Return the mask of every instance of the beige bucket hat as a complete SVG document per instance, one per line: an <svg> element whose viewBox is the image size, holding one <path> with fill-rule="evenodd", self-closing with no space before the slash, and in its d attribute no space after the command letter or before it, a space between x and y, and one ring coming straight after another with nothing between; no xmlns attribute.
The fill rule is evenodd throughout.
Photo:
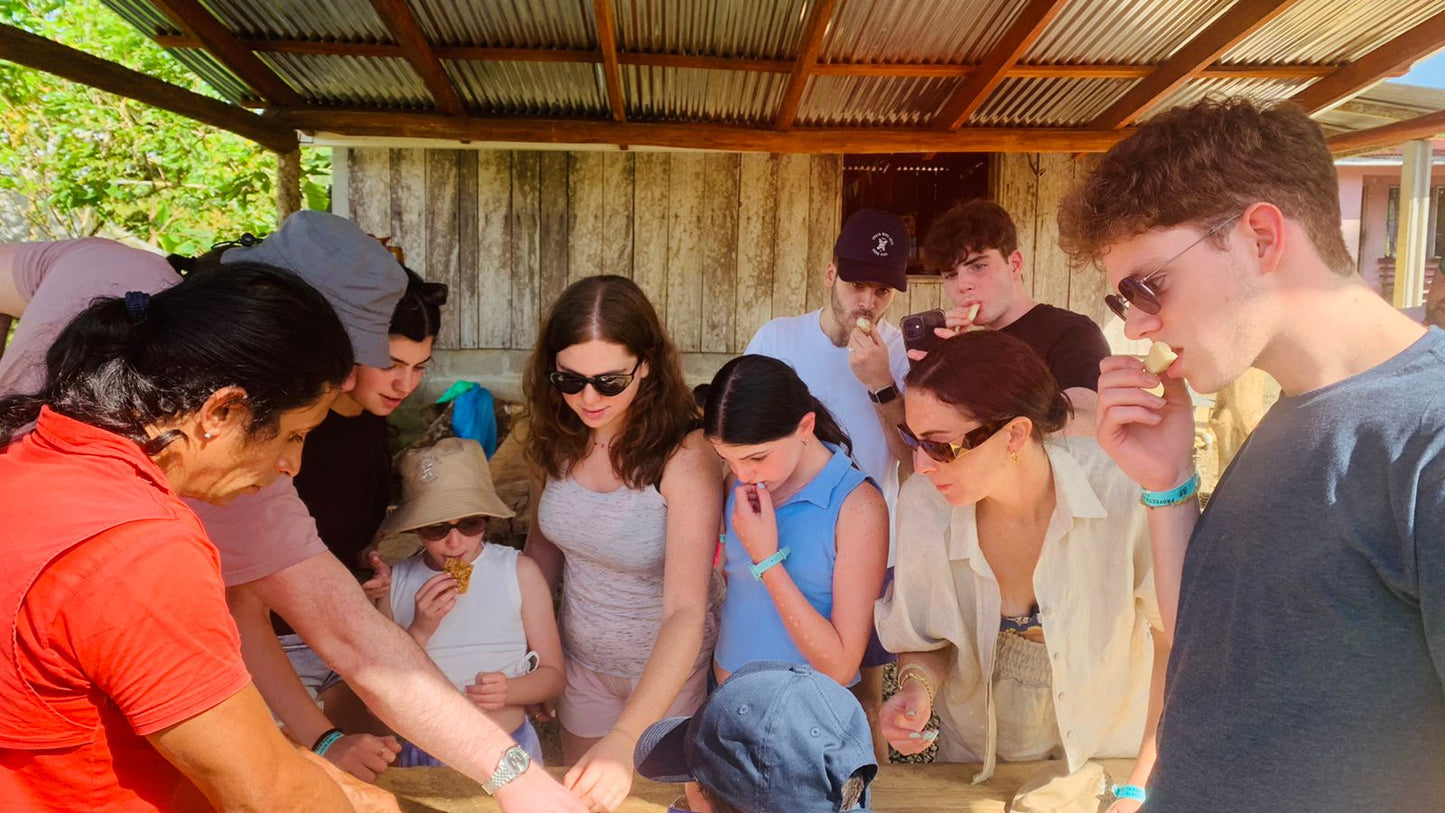
<svg viewBox="0 0 1445 813"><path fill-rule="evenodd" d="M506 518L514 516L514 512L499 497L494 487L488 462L481 446L474 440L452 437L442 439L432 446L410 449L403 453L400 465L403 482L403 500L385 520L381 530L390 533L407 532L430 525L478 515Z"/></svg>

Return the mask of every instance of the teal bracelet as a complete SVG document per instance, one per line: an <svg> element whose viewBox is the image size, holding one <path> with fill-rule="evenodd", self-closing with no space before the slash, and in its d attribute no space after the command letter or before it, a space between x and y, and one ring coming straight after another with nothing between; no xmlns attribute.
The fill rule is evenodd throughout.
<svg viewBox="0 0 1445 813"><path fill-rule="evenodd" d="M1111 791L1117 800L1134 800L1144 804L1147 800L1147 795L1145 789L1136 785L1112 785Z"/></svg>
<svg viewBox="0 0 1445 813"><path fill-rule="evenodd" d="M751 572L755 580L761 581L763 574L769 569L787 559L790 554L790 549L785 546L778 549L775 553L758 563L750 565Z"/></svg>
<svg viewBox="0 0 1445 813"><path fill-rule="evenodd" d="M311 750L319 756L325 756L326 752L338 741L345 735L339 729L332 729L322 736L315 744Z"/></svg>
<svg viewBox="0 0 1445 813"><path fill-rule="evenodd" d="M1170 507L1184 503L1195 496L1200 486L1200 478L1197 472L1182 484L1174 488L1162 491L1141 490L1140 502L1147 507L1154 508Z"/></svg>

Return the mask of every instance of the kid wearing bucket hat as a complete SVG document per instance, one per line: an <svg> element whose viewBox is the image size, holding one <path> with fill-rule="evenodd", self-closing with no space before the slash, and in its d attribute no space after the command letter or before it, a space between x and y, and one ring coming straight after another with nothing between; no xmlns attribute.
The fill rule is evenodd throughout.
<svg viewBox="0 0 1445 813"><path fill-rule="evenodd" d="M383 532L412 532L420 539L423 550L389 568L390 590L376 600L378 608L408 631L458 689L515 739L531 760L541 765L541 741L525 714L524 706L557 698L564 687L563 657L550 591L538 566L515 549L483 541L487 517L512 517L513 513L496 493L484 452L477 441L446 437L432 446L409 450L402 456L403 501L383 524ZM443 764L407 742L396 764L406 767ZM377 577L387 578L385 565Z"/></svg>

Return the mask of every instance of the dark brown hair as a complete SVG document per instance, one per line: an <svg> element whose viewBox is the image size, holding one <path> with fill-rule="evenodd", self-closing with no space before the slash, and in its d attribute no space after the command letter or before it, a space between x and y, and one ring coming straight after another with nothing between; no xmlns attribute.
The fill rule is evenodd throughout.
<svg viewBox="0 0 1445 813"><path fill-rule="evenodd" d="M666 462L697 421L699 410L681 372L678 354L647 297L635 283L623 276L606 275L584 278L566 288L545 317L523 381L530 425L525 447L528 459L553 479L564 477L571 466L585 457L591 432L548 381L560 350L595 339L620 345L648 365L648 375L637 382L638 391L624 418L626 423L610 451L611 466L627 486L636 490L660 483Z"/></svg>
<svg viewBox="0 0 1445 813"><path fill-rule="evenodd" d="M925 391L983 424L1007 421L1020 416L1030 418L1036 439L1064 428L1073 411L1053 375L1040 357L1020 339L995 331L973 331L958 335L943 342L912 368L906 379L909 392Z"/></svg>
<svg viewBox="0 0 1445 813"><path fill-rule="evenodd" d="M980 198L957 203L932 223L922 245L924 258L929 268L941 273L952 269L969 256L995 249L1006 259L1017 250L1017 232L1015 224L1008 212L994 202Z"/></svg>
<svg viewBox="0 0 1445 813"><path fill-rule="evenodd" d="M781 360L763 355L751 354L732 359L720 368L709 388L703 419L703 427L706 437L731 445L753 445L775 441L796 431L799 423L809 411L815 414L814 435L821 440L841 447L851 456L852 442L828 409L812 394L793 368Z"/></svg>
<svg viewBox="0 0 1445 813"><path fill-rule="evenodd" d="M1257 202L1269 202L1301 225L1322 260L1338 275L1351 275L1355 270L1342 236L1337 175L1323 133L1301 108L1289 102L1264 107L1242 99L1202 101L1188 107L1176 108L1150 120L1131 137L1111 148L1088 178L1065 199L1058 214L1061 247L1081 265L1097 261L1116 243L1154 229L1188 225L1209 229ZM1223 245L1223 236L1214 239L1215 245Z"/></svg>

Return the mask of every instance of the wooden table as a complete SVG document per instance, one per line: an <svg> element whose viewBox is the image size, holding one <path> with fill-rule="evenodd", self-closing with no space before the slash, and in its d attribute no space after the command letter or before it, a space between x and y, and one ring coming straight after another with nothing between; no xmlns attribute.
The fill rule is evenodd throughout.
<svg viewBox="0 0 1445 813"><path fill-rule="evenodd" d="M1017 788L1040 767L1038 763L1000 763L993 777L986 783L971 786L970 781L979 766L968 764L894 764L881 767L870 791L871 808L878 813L1002 813ZM495 813L499 807L471 780L447 768L391 768L382 775L377 784L397 795L401 809L407 813ZM655 783L638 778L628 799L617 813L666 813L669 803L682 794L681 786ZM1132 766L1133 760L1102 760L1103 765L1116 782L1125 780ZM555 776L561 777L562 769L548 769Z"/></svg>

